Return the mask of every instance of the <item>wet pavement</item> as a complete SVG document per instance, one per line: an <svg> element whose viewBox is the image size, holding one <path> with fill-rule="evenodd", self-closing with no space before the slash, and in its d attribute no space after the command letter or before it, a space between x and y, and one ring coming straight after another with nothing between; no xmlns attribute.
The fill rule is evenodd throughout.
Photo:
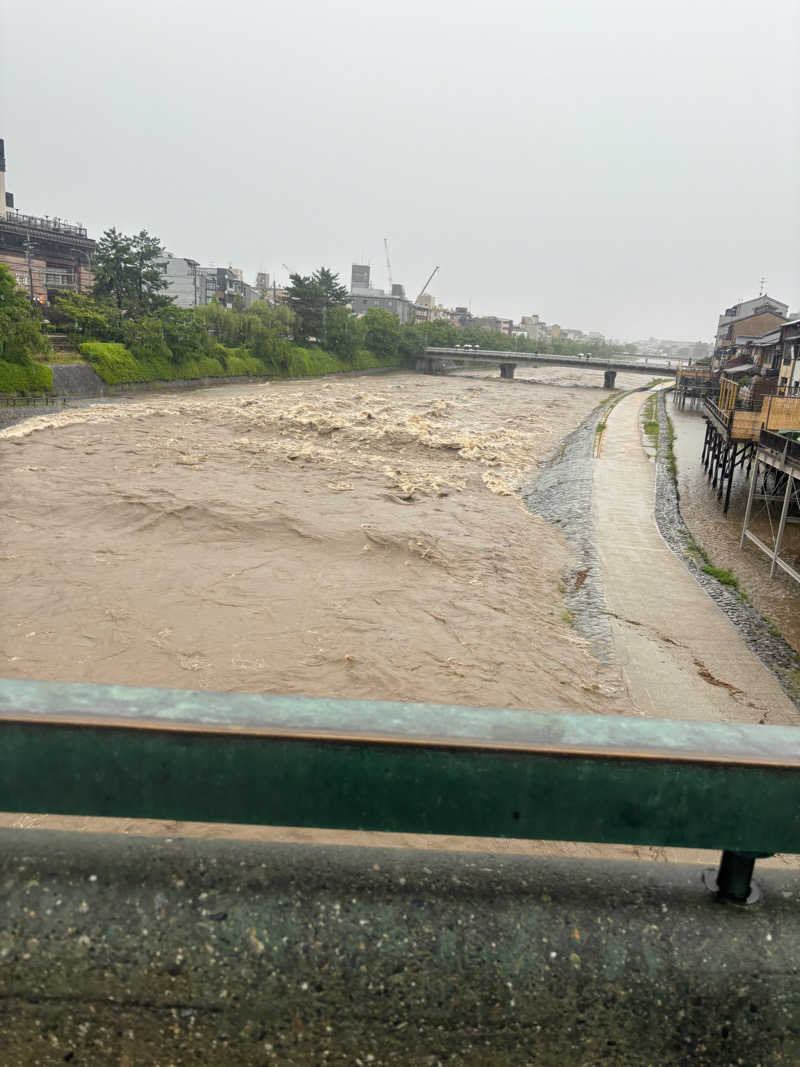
<svg viewBox="0 0 800 1067"><path fill-rule="evenodd" d="M643 394L631 394L622 399L610 415L594 470L594 514L597 550L614 641L628 692L639 714L651 717L749 722L798 723L798 712L775 678L749 649L739 633L695 581L664 541L654 519L655 464L643 451L640 423Z"/></svg>

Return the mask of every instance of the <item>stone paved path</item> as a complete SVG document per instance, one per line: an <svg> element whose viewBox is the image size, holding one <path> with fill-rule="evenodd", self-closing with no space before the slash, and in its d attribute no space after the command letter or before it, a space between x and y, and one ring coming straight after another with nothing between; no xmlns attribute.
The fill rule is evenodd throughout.
<svg viewBox="0 0 800 1067"><path fill-rule="evenodd" d="M640 714L646 717L798 724L798 714L776 680L747 647L737 631L692 578L661 537L654 520L655 466L644 454L638 417L647 394L634 393L624 398L610 414L594 469L593 510L597 549L616 650L631 697Z"/></svg>

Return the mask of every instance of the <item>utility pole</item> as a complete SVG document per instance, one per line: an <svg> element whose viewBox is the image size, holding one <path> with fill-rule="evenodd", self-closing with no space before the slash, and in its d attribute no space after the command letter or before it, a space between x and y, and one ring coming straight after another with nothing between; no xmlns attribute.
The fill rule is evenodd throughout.
<svg viewBox="0 0 800 1067"><path fill-rule="evenodd" d="M30 234L26 232L26 237L25 246L28 272L29 292L31 303L34 303L34 287L32 271Z"/></svg>

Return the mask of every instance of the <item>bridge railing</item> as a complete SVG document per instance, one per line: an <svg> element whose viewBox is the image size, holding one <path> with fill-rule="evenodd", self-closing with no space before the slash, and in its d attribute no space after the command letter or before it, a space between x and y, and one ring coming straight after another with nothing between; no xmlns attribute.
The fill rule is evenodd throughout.
<svg viewBox="0 0 800 1067"><path fill-rule="evenodd" d="M753 896L750 878L755 858L777 852L800 853L800 730L788 727L653 720L478 708L2 680L0 690L0 811L158 819L715 849L724 852L718 873L709 872L707 884L722 896L743 901Z"/></svg>
<svg viewBox="0 0 800 1067"><path fill-rule="evenodd" d="M548 352L532 352L513 350L493 350L474 347L463 348L427 346L424 350L425 356L438 357L447 357L452 359L485 360L490 363L505 359L511 362L546 362L591 366L599 368L612 367L622 370L627 369L637 373L662 373L677 374L685 364L680 360L663 360L640 357L629 358L614 355L598 357L587 354L583 356Z"/></svg>

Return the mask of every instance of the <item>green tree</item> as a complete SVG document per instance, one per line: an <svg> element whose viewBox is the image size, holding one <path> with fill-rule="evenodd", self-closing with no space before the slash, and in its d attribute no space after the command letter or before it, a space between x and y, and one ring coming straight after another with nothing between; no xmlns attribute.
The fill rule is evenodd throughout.
<svg viewBox="0 0 800 1067"><path fill-rule="evenodd" d="M104 233L96 248L93 261L94 283L94 296L112 301L118 309L132 315L145 314L168 305L172 300L165 295L167 284L164 265L158 261L167 254L160 241L143 230L133 236L123 235L113 227Z"/></svg>
<svg viewBox="0 0 800 1067"><path fill-rule="evenodd" d="M403 324L400 329L399 353L406 358L412 358L420 356L423 354L426 343L425 337L422 329L422 325Z"/></svg>
<svg viewBox="0 0 800 1067"><path fill-rule="evenodd" d="M398 354L401 336L400 325L398 317L385 309L375 308L370 308L363 317L363 322L365 329L365 347L371 351L380 358L392 358Z"/></svg>
<svg viewBox="0 0 800 1067"><path fill-rule="evenodd" d="M421 325L426 346L439 347L451 347L462 342L459 328L444 320L439 319Z"/></svg>
<svg viewBox="0 0 800 1067"><path fill-rule="evenodd" d="M287 291L287 298L289 306L295 314L295 340L301 344L308 344L312 339L324 345L325 337L327 313L334 307L345 305L350 297L346 289L340 282L337 275L323 267L308 276L294 273L290 275L290 284Z"/></svg>
<svg viewBox="0 0 800 1067"><path fill-rule="evenodd" d="M5 265L0 262L0 361L16 363L24 365L31 364L33 353L46 352L49 348L49 343L42 332L39 314L33 307L25 293L17 287L14 277Z"/></svg>
<svg viewBox="0 0 800 1067"><path fill-rule="evenodd" d="M82 334L85 338L101 340L119 340L121 325L121 317L117 308L101 302L87 294L63 291L55 297L54 311L50 315L51 320L68 331Z"/></svg>
<svg viewBox="0 0 800 1067"><path fill-rule="evenodd" d="M248 328L248 345L253 356L278 372L287 369L292 346L289 339L293 336L295 323L294 314L290 308L285 305L274 306L264 301L256 301L248 310L247 316Z"/></svg>
<svg viewBox="0 0 800 1067"><path fill-rule="evenodd" d="M155 316L142 316L126 319L122 326L122 335L123 343L136 358L144 360L159 359L172 360L172 354L166 342L162 325Z"/></svg>
<svg viewBox="0 0 800 1067"><path fill-rule="evenodd" d="M179 364L192 357L196 357L209 349L212 343L203 321L191 310L170 306L158 310L153 317L160 325L163 339L170 353L171 362Z"/></svg>
<svg viewBox="0 0 800 1067"><path fill-rule="evenodd" d="M332 307L327 313L325 335L325 348L345 360L351 360L364 345L365 341L365 327L363 321L355 317L348 308L340 305Z"/></svg>

